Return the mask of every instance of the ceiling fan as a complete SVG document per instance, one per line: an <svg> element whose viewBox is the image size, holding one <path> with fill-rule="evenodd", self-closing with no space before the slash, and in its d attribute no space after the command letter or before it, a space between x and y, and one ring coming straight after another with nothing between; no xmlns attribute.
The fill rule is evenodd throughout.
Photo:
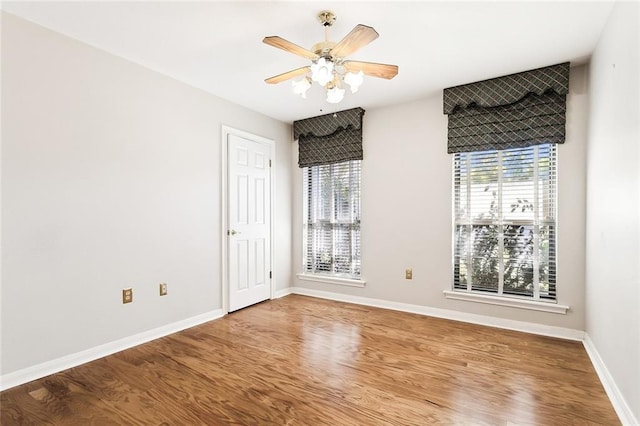
<svg viewBox="0 0 640 426"><path fill-rule="evenodd" d="M267 84L275 84L304 75L303 79L293 82L293 91L306 99L306 93L314 81L327 88L327 103L339 103L344 97L345 89L341 88L345 82L349 86L352 93L356 92L363 81L363 74L379 78L390 79L396 76L398 72L398 66L386 64L346 60L347 56L375 40L380 35L371 27L359 24L338 43L329 40L328 31L336 19L336 15L331 11L323 11L317 16L320 22L325 28L325 40L317 43L309 50L277 36L270 36L263 39L264 43L313 61L310 65L302 67L265 79Z"/></svg>

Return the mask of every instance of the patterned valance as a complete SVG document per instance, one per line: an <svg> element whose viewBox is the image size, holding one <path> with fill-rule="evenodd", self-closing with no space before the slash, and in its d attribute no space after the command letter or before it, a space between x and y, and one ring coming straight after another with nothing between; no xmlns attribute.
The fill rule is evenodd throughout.
<svg viewBox="0 0 640 426"><path fill-rule="evenodd" d="M569 80L569 62L556 65L475 83L444 89L444 112L449 115L448 134L448 153L466 152L524 147L545 143L564 143L565 137L566 98Z"/></svg>
<svg viewBox="0 0 640 426"><path fill-rule="evenodd" d="M299 167L308 167L317 165L330 164L353 160L359 160L363 159L362 140L362 118L365 112L361 107L297 121L293 123L294 138L299 141Z"/></svg>
<svg viewBox="0 0 640 426"><path fill-rule="evenodd" d="M569 62L483 81L449 88L444 90L444 114L451 114L457 108L466 108L471 105L479 107L492 107L511 104L516 102L531 93L541 95L551 90L559 94L567 95L569 87Z"/></svg>

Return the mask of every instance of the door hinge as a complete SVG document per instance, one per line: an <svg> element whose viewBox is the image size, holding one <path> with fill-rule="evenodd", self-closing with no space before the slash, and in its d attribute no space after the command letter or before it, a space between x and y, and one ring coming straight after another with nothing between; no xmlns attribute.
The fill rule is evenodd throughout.
<svg viewBox="0 0 640 426"><path fill-rule="evenodd" d="M269 279L272 279L272 271L270 271L269 274Z"/></svg>
<svg viewBox="0 0 640 426"><path fill-rule="evenodd" d="M272 167L272 161L273 160L269 159L269 167Z"/></svg>

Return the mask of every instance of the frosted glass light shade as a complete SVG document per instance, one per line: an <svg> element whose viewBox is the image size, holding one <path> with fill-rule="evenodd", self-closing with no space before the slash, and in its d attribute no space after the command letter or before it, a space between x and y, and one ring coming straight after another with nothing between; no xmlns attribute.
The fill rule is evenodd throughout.
<svg viewBox="0 0 640 426"><path fill-rule="evenodd" d="M317 82L321 85L324 86L328 83L333 80L334 76L333 70L334 66L333 62L329 61L322 57L310 66L312 73L312 80Z"/></svg>
<svg viewBox="0 0 640 426"><path fill-rule="evenodd" d="M351 92L352 93L356 93L363 82L363 73L364 72L360 71L358 73L354 73L350 72L347 73L344 78L344 82L348 84L350 86Z"/></svg>
<svg viewBox="0 0 640 426"><path fill-rule="evenodd" d="M306 76L300 80L296 81L292 81L293 93L301 95L302 98L306 99L306 94L310 87L311 87L311 83L308 78Z"/></svg>
<svg viewBox="0 0 640 426"><path fill-rule="evenodd" d="M327 91L327 97L326 99L328 103L338 103L343 100L345 92L345 90L338 87L334 87L328 90Z"/></svg>

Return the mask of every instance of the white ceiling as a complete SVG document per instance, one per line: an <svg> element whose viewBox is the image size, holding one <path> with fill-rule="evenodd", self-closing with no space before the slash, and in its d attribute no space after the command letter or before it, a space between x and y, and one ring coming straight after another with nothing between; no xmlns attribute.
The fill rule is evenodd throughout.
<svg viewBox="0 0 640 426"><path fill-rule="evenodd" d="M182 81L233 102L285 122L359 106L367 109L420 99L444 88L567 61L585 63L593 50L613 5L612 1L460 2L396 2L317 2L313 1L279 2L267 1L175 2L2 2L2 9L49 28ZM316 85L310 90L306 100L292 94L289 81L274 86L264 83L265 78L309 64L307 60L261 43L264 36L276 35L307 48L324 38L324 30L315 16L323 9L333 10L338 18L330 32L330 39L338 41L359 23L374 27L381 37L349 57L356 60L397 64L400 72L392 81L368 77L357 94L348 93L340 104L332 105L325 102L322 88Z"/></svg>

